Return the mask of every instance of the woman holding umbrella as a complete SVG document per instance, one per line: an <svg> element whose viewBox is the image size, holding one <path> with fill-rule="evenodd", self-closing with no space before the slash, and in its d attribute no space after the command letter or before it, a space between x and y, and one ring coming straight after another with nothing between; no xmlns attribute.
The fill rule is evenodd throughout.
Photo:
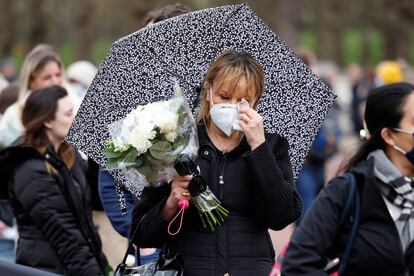
<svg viewBox="0 0 414 276"><path fill-rule="evenodd" d="M288 143L286 139L276 134L265 134L263 124L263 119L255 110L260 100L264 87L264 70L250 54L229 49L213 62L206 75L198 118L199 154L196 160L202 175L223 206L230 212L224 223L213 232L204 229L198 216L196 208L192 206L185 212L183 227L177 236L168 236L167 226L176 214L178 202L182 199L190 199L188 185L192 176L176 176L170 185L144 189L141 200L134 210L131 231L140 223L134 243L140 247L167 247L170 254L181 254L184 258L184 275L268 275L274 262L274 252L268 229L280 230L300 217L302 209L299 197L295 189L292 170L288 152Z"/></svg>

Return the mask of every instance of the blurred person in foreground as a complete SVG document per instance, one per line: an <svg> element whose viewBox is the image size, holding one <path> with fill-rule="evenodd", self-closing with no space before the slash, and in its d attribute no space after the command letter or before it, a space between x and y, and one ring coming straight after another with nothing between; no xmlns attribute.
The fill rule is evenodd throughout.
<svg viewBox="0 0 414 276"><path fill-rule="evenodd" d="M24 133L24 128L21 120L23 107L26 100L32 91L53 85L63 85L62 64L59 57L49 45L42 44L34 48L26 57L22 66L19 81L19 97L18 101L11 105L4 113L0 122L0 145L4 146L8 146Z"/></svg>
<svg viewBox="0 0 414 276"><path fill-rule="evenodd" d="M3 260L11 262L15 262L15 244L14 240L17 238L17 232L15 227L14 218L11 208L7 200L0 199L0 260ZM17 101L18 95L18 87L15 83L7 87L0 92L0 120L1 122L1 117L5 110L12 104Z"/></svg>
<svg viewBox="0 0 414 276"><path fill-rule="evenodd" d="M332 180L321 192L293 235L283 261L282 275L329 275L324 271L329 259L341 258L348 240L354 219L359 217L356 235L350 246L350 256L345 265L344 275L414 275L414 117L414 86L407 83L395 83L373 89L368 97L364 116L367 130L366 140L347 165L344 171L354 174L360 197L360 210L358 214L349 214L344 227L340 228L340 218L350 191L350 182L346 177L340 176ZM356 211L356 198L351 205Z"/></svg>
<svg viewBox="0 0 414 276"><path fill-rule="evenodd" d="M72 146L63 141L73 120L73 104L65 89L59 86L52 86L32 92L26 101L22 114L22 122L25 129L24 135L11 146L0 152L0 158L3 169L2 179L8 183L8 191L10 203L17 221L19 236L16 255L16 263L66 275L103 275L108 263L101 251L101 242L91 219L90 204L88 200L90 192L86 177L86 163Z"/></svg>

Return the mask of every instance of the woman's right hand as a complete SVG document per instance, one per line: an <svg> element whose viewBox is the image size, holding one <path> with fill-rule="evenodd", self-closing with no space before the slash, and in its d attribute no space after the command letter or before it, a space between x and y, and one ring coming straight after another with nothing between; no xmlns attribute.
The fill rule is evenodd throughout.
<svg viewBox="0 0 414 276"><path fill-rule="evenodd" d="M171 192L161 211L161 216L164 221L168 221L172 219L172 218L176 213L178 207L178 203L181 199L185 199L190 200L190 194L188 190L188 185L192 178L193 177L188 175L186 176L175 176L172 181L171 188Z"/></svg>

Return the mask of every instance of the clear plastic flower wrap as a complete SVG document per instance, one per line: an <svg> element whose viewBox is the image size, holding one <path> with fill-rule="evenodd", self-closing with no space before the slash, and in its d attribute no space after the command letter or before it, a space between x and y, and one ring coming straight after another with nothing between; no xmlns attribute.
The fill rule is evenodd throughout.
<svg viewBox="0 0 414 276"><path fill-rule="evenodd" d="M214 231L216 226L224 222L224 218L228 216L229 212L222 206L220 202L208 187L205 191L198 196L194 197L191 197L191 203L197 207L200 218L204 228L208 228L210 231Z"/></svg>
<svg viewBox="0 0 414 276"><path fill-rule="evenodd" d="M123 184L137 191L141 191L144 187L149 186L155 187L170 182L178 174L174 166L175 162L182 156L188 156L192 163L197 158L198 146L197 126L187 102L181 92L180 87L176 83L175 88L175 94L170 100L162 101L141 105L127 114L125 118L115 122L108 126L111 137L103 153L107 158L107 169L120 169L128 182ZM204 227L214 231L216 225L220 224L228 214L206 184L201 194L191 197L191 202L197 207ZM186 174L194 174L193 170Z"/></svg>
<svg viewBox="0 0 414 276"><path fill-rule="evenodd" d="M174 162L180 155L185 154L189 155L193 160L197 156L198 146L198 142L196 124L190 110L185 98L182 94L180 88L176 85L176 91L174 96L170 100L160 101L139 106L127 114L125 118L115 122L108 126L112 139L107 142L107 146L102 153L108 158L106 164L109 169L120 169L126 177L129 182L133 182L133 188L140 192L145 187L150 185L155 186L171 181L177 173L174 168Z"/></svg>

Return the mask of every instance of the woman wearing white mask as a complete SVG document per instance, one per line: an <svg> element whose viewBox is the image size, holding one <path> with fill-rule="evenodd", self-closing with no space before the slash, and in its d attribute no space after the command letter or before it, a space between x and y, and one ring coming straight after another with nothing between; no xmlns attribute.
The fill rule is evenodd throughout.
<svg viewBox="0 0 414 276"><path fill-rule="evenodd" d="M366 140L347 165L345 170L355 177L355 182L359 192L350 204L347 204L348 195L352 192L350 179L342 176L333 179L319 194L298 228L293 235L283 261L282 275L327 275L326 269L339 270L339 275L414 275L414 127L414 85L407 83L394 83L373 89L369 94L365 108ZM327 263L329 259L340 259L339 266L335 267L336 261ZM345 211L347 205L352 207L349 212ZM344 221L341 228L340 220Z"/></svg>
<svg viewBox="0 0 414 276"><path fill-rule="evenodd" d="M289 157L287 140L277 134L265 134L262 117L255 111L264 89L264 73L262 68L249 53L228 50L215 60L207 72L198 116L199 154L196 161L202 175L210 188L226 209L230 212L224 223L213 232L204 229L195 207L191 206L185 213L182 229L177 236L168 236L167 226L176 214L178 201L191 198L187 187L192 176L176 176L170 185L144 189L141 199L133 214L131 231L134 231L138 223L142 220L134 242L139 247L162 247L166 244L170 254L181 254L184 258L184 275L268 275L274 262L274 251L267 229L280 230L300 217L302 209L299 197L295 189L293 175Z"/></svg>

